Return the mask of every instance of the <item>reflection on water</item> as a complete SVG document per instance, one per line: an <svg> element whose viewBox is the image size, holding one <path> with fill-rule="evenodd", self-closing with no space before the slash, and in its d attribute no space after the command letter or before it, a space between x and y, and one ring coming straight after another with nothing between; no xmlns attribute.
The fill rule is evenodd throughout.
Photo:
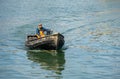
<svg viewBox="0 0 120 79"><path fill-rule="evenodd" d="M65 62L64 52L62 51L49 51L43 50L45 51L35 50L29 50L27 53L28 59L34 62L35 62L39 63L41 68L47 70L53 71L57 74L60 75L62 70L64 70L64 66Z"/></svg>

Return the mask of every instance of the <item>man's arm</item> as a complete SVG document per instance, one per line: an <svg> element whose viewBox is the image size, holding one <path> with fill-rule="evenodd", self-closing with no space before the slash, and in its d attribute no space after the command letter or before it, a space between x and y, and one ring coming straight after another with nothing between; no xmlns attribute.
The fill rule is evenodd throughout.
<svg viewBox="0 0 120 79"><path fill-rule="evenodd" d="M36 32L36 34L40 35L39 34L39 29L37 27Z"/></svg>
<svg viewBox="0 0 120 79"><path fill-rule="evenodd" d="M43 31L49 32L48 31L51 29L47 29L43 27Z"/></svg>
<svg viewBox="0 0 120 79"><path fill-rule="evenodd" d="M43 28L44 29L42 30L47 32L47 36L48 35L52 34L52 31L49 29Z"/></svg>

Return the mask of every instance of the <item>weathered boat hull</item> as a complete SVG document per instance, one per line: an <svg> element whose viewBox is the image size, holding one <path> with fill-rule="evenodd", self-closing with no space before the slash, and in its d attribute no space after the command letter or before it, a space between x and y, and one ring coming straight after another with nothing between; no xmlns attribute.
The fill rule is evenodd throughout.
<svg viewBox="0 0 120 79"><path fill-rule="evenodd" d="M64 44L64 36L59 33L54 34L50 35L49 35L39 39L38 40L36 35L28 35L27 38L27 42L26 40L25 45L31 49L43 49L52 50L56 50L61 49Z"/></svg>

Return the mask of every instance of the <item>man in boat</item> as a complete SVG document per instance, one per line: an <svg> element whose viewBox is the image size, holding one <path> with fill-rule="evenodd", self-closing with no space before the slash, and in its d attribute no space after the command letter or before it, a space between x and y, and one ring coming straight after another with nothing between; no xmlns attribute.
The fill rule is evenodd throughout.
<svg viewBox="0 0 120 79"><path fill-rule="evenodd" d="M36 32L37 38L45 37L45 33L44 33L45 31L47 35L51 34L52 31L49 29L44 28L41 23L40 25L39 23L37 30L36 28Z"/></svg>

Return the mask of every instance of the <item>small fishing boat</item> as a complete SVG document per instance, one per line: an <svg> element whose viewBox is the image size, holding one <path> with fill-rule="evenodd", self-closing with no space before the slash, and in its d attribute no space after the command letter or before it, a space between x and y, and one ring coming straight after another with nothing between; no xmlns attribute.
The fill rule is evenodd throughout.
<svg viewBox="0 0 120 79"><path fill-rule="evenodd" d="M28 34L27 39L25 43L26 46L31 49L41 49L52 50L56 50L61 49L64 44L65 40L64 42L64 36L63 35L59 33L57 33L50 35L46 35L46 36L39 39L38 39L36 35L29 35Z"/></svg>

